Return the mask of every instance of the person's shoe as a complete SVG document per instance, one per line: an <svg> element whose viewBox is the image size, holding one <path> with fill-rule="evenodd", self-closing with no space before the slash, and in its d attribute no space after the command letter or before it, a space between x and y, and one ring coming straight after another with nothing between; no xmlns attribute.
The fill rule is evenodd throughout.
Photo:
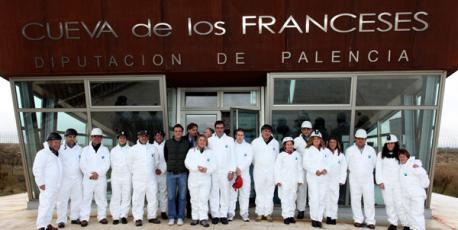
<svg viewBox="0 0 458 230"><path fill-rule="evenodd" d="M298 219L304 219L305 217L305 211L298 211L297 218Z"/></svg>
<svg viewBox="0 0 458 230"><path fill-rule="evenodd" d="M124 218L121 218L121 223L123 224L127 224L128 222L127 218L126 217L122 217Z"/></svg>
<svg viewBox="0 0 458 230"><path fill-rule="evenodd" d="M156 218L151 218L153 219L149 219L148 222L151 223L155 224L159 224L162 222L160 220Z"/></svg>
<svg viewBox="0 0 458 230"><path fill-rule="evenodd" d="M197 220L193 220L195 219L191 220L190 225L194 226L198 224L200 222Z"/></svg>
<svg viewBox="0 0 458 230"><path fill-rule="evenodd" d="M43 226L42 228L36 229L39 230L46 230Z"/></svg>
<svg viewBox="0 0 458 230"><path fill-rule="evenodd" d="M139 219L140 220L136 220L135 222L135 226L139 227L143 225L143 221Z"/></svg>
<svg viewBox="0 0 458 230"><path fill-rule="evenodd" d="M213 218L212 219L212 224L216 225L217 224L219 223L219 218L215 218L217 217Z"/></svg>
<svg viewBox="0 0 458 230"><path fill-rule="evenodd" d="M201 225L204 227L209 227L210 226L207 220L201 220L200 222L200 226Z"/></svg>
<svg viewBox="0 0 458 230"><path fill-rule="evenodd" d="M354 225L354 227L361 228L362 226L362 224L360 223L355 222Z"/></svg>
<svg viewBox="0 0 458 230"><path fill-rule="evenodd" d="M375 229L375 225L374 224L370 224L366 226L370 229Z"/></svg>
<svg viewBox="0 0 458 230"><path fill-rule="evenodd" d="M337 221L336 223L336 219L332 219L332 221L331 225L336 225Z"/></svg>
<svg viewBox="0 0 458 230"><path fill-rule="evenodd" d="M106 218L104 218L100 220L99 223L102 224L108 224L108 222Z"/></svg>
<svg viewBox="0 0 458 230"><path fill-rule="evenodd" d="M266 218L267 221L272 222L273 222L273 219L271 215L267 215Z"/></svg>
<svg viewBox="0 0 458 230"><path fill-rule="evenodd" d="M58 228L65 228L65 223L61 222L59 223L58 224Z"/></svg>
<svg viewBox="0 0 458 230"><path fill-rule="evenodd" d="M289 218L285 218L283 222L285 223L283 224L289 225L290 223L290 219Z"/></svg>
<svg viewBox="0 0 458 230"><path fill-rule="evenodd" d="M262 220L263 216L261 215L257 215L256 219L255 220L256 222L260 222Z"/></svg>
<svg viewBox="0 0 458 230"><path fill-rule="evenodd" d="M229 220L227 221L233 221L234 217L234 215L230 214L229 214L227 219Z"/></svg>
<svg viewBox="0 0 458 230"><path fill-rule="evenodd" d="M327 217L326 220L326 224L331 225L332 223L332 218L331 217Z"/></svg>
<svg viewBox="0 0 458 230"><path fill-rule="evenodd" d="M161 212L161 217L163 220L167 220L168 218L167 214L165 212Z"/></svg>
<svg viewBox="0 0 458 230"><path fill-rule="evenodd" d="M311 223L312 227L317 227L316 222L317 221L312 220Z"/></svg>
<svg viewBox="0 0 458 230"><path fill-rule="evenodd" d="M74 220L71 220L71 224L81 224L80 220L78 219Z"/></svg>
<svg viewBox="0 0 458 230"><path fill-rule="evenodd" d="M403 230L411 230L410 227L404 226Z"/></svg>
<svg viewBox="0 0 458 230"><path fill-rule="evenodd" d="M316 225L318 228L322 228L322 222L318 221L316 221Z"/></svg>
<svg viewBox="0 0 458 230"><path fill-rule="evenodd" d="M390 224L388 228L388 230L396 230L397 228L397 226Z"/></svg>
<svg viewBox="0 0 458 230"><path fill-rule="evenodd" d="M59 229L55 227L50 224L49 224L46 229L47 230L57 230Z"/></svg>
<svg viewBox="0 0 458 230"><path fill-rule="evenodd" d="M84 220L82 220L80 224L81 224L81 227L87 227L88 225L88 221Z"/></svg>
<svg viewBox="0 0 458 230"><path fill-rule="evenodd" d="M228 219L226 218L221 218L220 220L222 224L227 225L228 223Z"/></svg>
<svg viewBox="0 0 458 230"><path fill-rule="evenodd" d="M178 218L177 223L178 226L182 226L184 224L184 220L180 218Z"/></svg>
<svg viewBox="0 0 458 230"><path fill-rule="evenodd" d="M168 225L171 226L175 224L175 219L169 219L168 221Z"/></svg>
<svg viewBox="0 0 458 230"><path fill-rule="evenodd" d="M242 220L245 222L249 222L250 220L248 216L242 216Z"/></svg>
<svg viewBox="0 0 458 230"><path fill-rule="evenodd" d="M115 219L117 220L113 220L113 225L115 225L119 224L119 220Z"/></svg>
<svg viewBox="0 0 458 230"><path fill-rule="evenodd" d="M290 223L295 224L296 222L295 218L293 217L288 218L290 219Z"/></svg>

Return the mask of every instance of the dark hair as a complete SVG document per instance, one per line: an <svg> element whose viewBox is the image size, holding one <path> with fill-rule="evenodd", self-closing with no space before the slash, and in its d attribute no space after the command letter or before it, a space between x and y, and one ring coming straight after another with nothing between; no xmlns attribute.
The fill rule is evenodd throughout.
<svg viewBox="0 0 458 230"><path fill-rule="evenodd" d="M180 128L183 132L184 129L182 125L180 124L176 124L173 128L174 131L175 129L176 128Z"/></svg>
<svg viewBox="0 0 458 230"><path fill-rule="evenodd" d="M268 124L264 124L261 128L261 132L266 129L267 129L271 131L272 131L272 126Z"/></svg>
<svg viewBox="0 0 458 230"><path fill-rule="evenodd" d="M327 143L326 147L330 150L332 151L332 150L329 145L329 143L331 140L335 140L337 144L336 147L338 151L339 156L342 152L342 148L340 142L337 138L338 137L330 137L327 142Z"/></svg>
<svg viewBox="0 0 458 230"><path fill-rule="evenodd" d="M241 128L239 128L234 131L234 136L236 136L238 132L246 133L245 132L242 128Z"/></svg>
<svg viewBox="0 0 458 230"><path fill-rule="evenodd" d="M190 130L194 128L198 128L198 125L196 123L192 122L191 123L187 125L187 130Z"/></svg>
<svg viewBox="0 0 458 230"><path fill-rule="evenodd" d="M197 142L200 138L204 138L206 141L206 148L208 145L208 139L205 135L201 134L199 134L196 139ZM199 147L197 145L196 143L196 147Z"/></svg>
<svg viewBox="0 0 458 230"><path fill-rule="evenodd" d="M154 135L160 134L163 138L165 136L165 132L163 130L159 130L155 132Z"/></svg>
<svg viewBox="0 0 458 230"><path fill-rule="evenodd" d="M213 134L215 131L213 128L209 127L205 128L209 130L211 130L209 131Z"/></svg>
<svg viewBox="0 0 458 230"><path fill-rule="evenodd" d="M399 154L397 155L404 155L408 158L410 158L410 153L405 149L399 149Z"/></svg>
<svg viewBox="0 0 458 230"><path fill-rule="evenodd" d="M225 125L224 121L220 120L217 120L214 125L216 129L216 126L222 124L224 127Z"/></svg>
<svg viewBox="0 0 458 230"><path fill-rule="evenodd" d="M392 154L388 154L392 151L389 151L387 145L389 143L385 143L382 149L382 159L386 157L389 158L394 158L399 161L399 155L400 147L399 142L395 142L395 146L392 152L394 153Z"/></svg>

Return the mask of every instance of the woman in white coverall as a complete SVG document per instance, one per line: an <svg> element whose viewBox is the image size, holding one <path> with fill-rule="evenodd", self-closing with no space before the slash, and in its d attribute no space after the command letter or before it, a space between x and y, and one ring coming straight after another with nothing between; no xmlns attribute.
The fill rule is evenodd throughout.
<svg viewBox="0 0 458 230"><path fill-rule="evenodd" d="M296 223L294 218L295 208L296 210L297 189L298 185L304 183L304 179L303 170L300 154L296 151L294 151L294 142L293 138L289 137L285 137L282 142L283 147L284 151L279 154L276 160L275 165L274 171L275 175L275 183L278 187L278 195L281 200L282 216L284 220L284 224Z"/></svg>
<svg viewBox="0 0 458 230"><path fill-rule="evenodd" d="M125 131L122 131L117 134L118 145L115 146L111 151L110 157L112 170L111 175L111 179L112 195L110 203L110 210L113 220L113 224L119 224L120 219L123 224L127 224L127 220L131 202L131 192L132 188L131 183L131 173L129 169L128 160L128 156L130 147L127 143L127 135Z"/></svg>
<svg viewBox="0 0 458 230"><path fill-rule="evenodd" d="M327 148L331 153L327 159L329 167L327 185L327 192L325 200L326 205L325 208L326 224L332 225L336 225L338 206L340 187L341 185L345 184L346 179L347 175L347 165L345 157L341 150L340 145L337 138L331 137L328 141Z"/></svg>
<svg viewBox="0 0 458 230"><path fill-rule="evenodd" d="M191 198L192 218L191 225L196 225L199 223L205 227L209 227L208 218L208 204L212 182L211 174L216 170L216 163L213 151L207 148L207 138L203 135L199 135L197 141L197 146L189 150L186 156L185 163L186 168L189 169L188 186Z"/></svg>
<svg viewBox="0 0 458 230"><path fill-rule="evenodd" d="M388 221L390 224L387 230L393 230L397 229L398 222L400 221L402 225L406 226L406 217L401 202L401 189L399 173L400 168L399 159L399 145L397 137L394 135L388 135L382 150L377 156L376 171L376 182L381 190L385 205Z"/></svg>
<svg viewBox="0 0 458 230"><path fill-rule="evenodd" d="M404 149L399 150L399 160L401 164L399 174L402 193L402 204L406 213L407 223L404 229L424 230L425 228L424 205L426 197L426 193L425 189L429 186L430 182L426 170L419 166L419 163L412 158L410 160L410 153Z"/></svg>
<svg viewBox="0 0 458 230"><path fill-rule="evenodd" d="M33 173L35 181L40 191L38 213L36 223L37 230L58 230L51 225L52 215L56 202L61 181L62 169L62 164L59 155L59 150L62 138L58 133L53 132L48 135L47 140L43 145L45 147L36 154L33 164Z"/></svg>
<svg viewBox="0 0 458 230"><path fill-rule="evenodd" d="M312 222L312 226L320 228L322 227L322 221L324 214L325 204L326 188L328 177L328 167L327 156L331 152L325 148L323 140L321 134L318 130L314 130L311 135L309 139L308 146L305 151L303 159L303 166L307 172L306 181L307 179L309 197L310 215Z"/></svg>

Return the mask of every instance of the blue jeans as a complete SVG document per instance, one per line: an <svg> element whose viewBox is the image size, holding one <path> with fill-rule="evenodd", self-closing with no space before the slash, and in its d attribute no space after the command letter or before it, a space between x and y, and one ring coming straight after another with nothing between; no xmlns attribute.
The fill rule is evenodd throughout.
<svg viewBox="0 0 458 230"><path fill-rule="evenodd" d="M167 184L168 206L168 215L169 219L184 219L185 215L186 202L187 184L187 177L188 177L187 173L183 173L177 174L167 173ZM177 193L178 195L178 216L177 214L176 205ZM178 187L178 193L177 190L177 185Z"/></svg>

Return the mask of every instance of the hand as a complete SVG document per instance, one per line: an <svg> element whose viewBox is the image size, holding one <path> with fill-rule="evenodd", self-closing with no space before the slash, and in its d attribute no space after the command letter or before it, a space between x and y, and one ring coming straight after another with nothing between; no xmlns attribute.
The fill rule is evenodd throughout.
<svg viewBox="0 0 458 230"><path fill-rule="evenodd" d="M417 164L413 164L413 168L418 168L419 166Z"/></svg>
<svg viewBox="0 0 458 230"><path fill-rule="evenodd" d="M316 172L317 177L318 176L322 175L321 174L321 173L318 169Z"/></svg>
<svg viewBox="0 0 458 230"><path fill-rule="evenodd" d="M39 189L44 191L45 189L45 185L44 184L40 186L39 185Z"/></svg>
<svg viewBox="0 0 458 230"><path fill-rule="evenodd" d="M236 175L239 176L241 176L241 170L237 167L236 171Z"/></svg>
<svg viewBox="0 0 458 230"><path fill-rule="evenodd" d="M380 189L384 190L385 189L384 184L385 183L380 183L382 184L379 184Z"/></svg>
<svg viewBox="0 0 458 230"><path fill-rule="evenodd" d="M160 169L156 169L155 171L156 175L161 175L162 171Z"/></svg>
<svg viewBox="0 0 458 230"><path fill-rule="evenodd" d="M229 172L228 175L228 179L229 181L233 180L234 176L233 172Z"/></svg>
<svg viewBox="0 0 458 230"><path fill-rule="evenodd" d="M90 178L92 180L97 180L99 176L96 172L92 172Z"/></svg>
<svg viewBox="0 0 458 230"><path fill-rule="evenodd" d="M283 186L282 185L279 181L276 185L279 187Z"/></svg>
<svg viewBox="0 0 458 230"><path fill-rule="evenodd" d="M322 175L326 175L327 174L327 170L325 169L324 168L321 172Z"/></svg>
<svg viewBox="0 0 458 230"><path fill-rule="evenodd" d="M202 166L198 166L198 170L203 173L206 173L207 172L207 168Z"/></svg>

